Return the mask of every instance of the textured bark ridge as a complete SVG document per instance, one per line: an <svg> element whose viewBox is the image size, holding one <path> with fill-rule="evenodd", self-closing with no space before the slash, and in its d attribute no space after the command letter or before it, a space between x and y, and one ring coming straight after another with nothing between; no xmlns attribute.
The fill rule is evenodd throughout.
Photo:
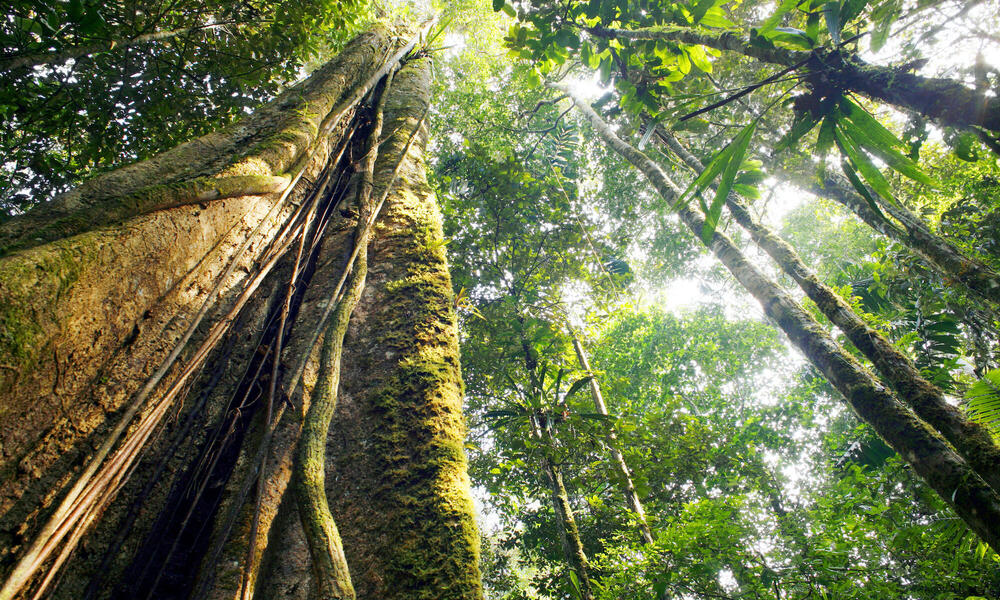
<svg viewBox="0 0 1000 600"><path fill-rule="evenodd" d="M344 131L342 125L316 147L318 151L306 162L303 178L283 205L271 210L280 195L249 193L200 205L192 204L159 211L8 255L0 259L0 364L0 471L0 512L6 513L36 480L45 480L44 489L57 483L44 477L49 465L62 458L103 423L106 415L118 409L166 354L246 239L253 237L236 270L221 286L219 306L240 286L298 200L308 192L330 148ZM220 156L214 133L146 162L101 177L70 194L101 210L120 201L112 192L139 178L167 176L166 171L206 167L214 162L238 163L233 154ZM324 69L325 85L305 85L328 110L351 91L354 84L373 73L391 47L388 30L377 29L357 39L344 54ZM271 119L289 127L269 129L266 137L285 140L306 123L272 115ZM0 518L0 531L23 527L24 513L9 522ZM299 160L307 161L306 150L315 140L315 135L296 146ZM61 202L25 216L27 220L43 218ZM291 143L281 142L271 153L294 154ZM253 117L248 128L260 129L260 118ZM0 546L9 549L17 543L9 539ZM27 499L33 510L39 497ZM325 115L308 115L319 123ZM262 111L275 113L275 104Z"/></svg>
<svg viewBox="0 0 1000 600"><path fill-rule="evenodd" d="M458 357L457 328L439 211L426 181L422 154L427 131L422 128L406 156L369 245L368 282L349 325L345 341L338 404L327 447L328 467L326 481L331 508L341 534L358 599L477 599L482 597L478 567L478 542L464 452L465 422L461 411L462 391ZM430 70L426 60L410 64L396 75L386 106L385 132L396 132L382 147L376 170L376 196L380 196L414 127L418 127L429 100ZM267 554L259 598L308 598L308 556L294 506L286 499Z"/></svg>
<svg viewBox="0 0 1000 600"><path fill-rule="evenodd" d="M339 203L353 189L368 92L415 38L379 26L360 36L318 74L244 123L93 181L1 233L19 236L48 215L100 215L69 235L0 257L0 364L16 367L0 373L0 574L6 579L1 598L31 598L41 584L52 598L209 598L223 600L306 596L313 584L290 482L297 441L320 374L319 338L350 251L357 214ZM422 126L392 190L368 256L373 272L346 340L341 395L326 479L335 517L347 527L350 565L362 598L479 598L478 541L466 469L455 315L438 209L426 183L422 155L427 131ZM382 197L429 100L429 65L411 59L387 105L385 132L392 132L379 153L373 197ZM234 181L263 174L285 179L284 191L243 187L189 205L145 205L132 213L114 213L115 225L100 221L124 196L158 194L149 182ZM52 523L84 511L50 553L28 561ZM185 348L145 403L135 404L136 393L174 348ZM126 406L137 406L131 426L112 436ZM182 385L176 381L188 365L199 366ZM80 487L82 481L110 481L104 488ZM272 376L278 381L278 396L267 398ZM162 400L168 386L177 386L176 400ZM121 454L133 442L139 459ZM116 439L106 453L94 451ZM149 423L148 436L136 436Z"/></svg>

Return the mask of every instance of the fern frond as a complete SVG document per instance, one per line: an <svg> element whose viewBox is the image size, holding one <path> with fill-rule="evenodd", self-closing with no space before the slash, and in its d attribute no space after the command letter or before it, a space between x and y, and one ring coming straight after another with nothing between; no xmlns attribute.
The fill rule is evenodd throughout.
<svg viewBox="0 0 1000 600"><path fill-rule="evenodd" d="M989 371L977 382L967 390L964 408L970 419L985 426L992 433L994 437L1000 439L1000 369L994 369Z"/></svg>

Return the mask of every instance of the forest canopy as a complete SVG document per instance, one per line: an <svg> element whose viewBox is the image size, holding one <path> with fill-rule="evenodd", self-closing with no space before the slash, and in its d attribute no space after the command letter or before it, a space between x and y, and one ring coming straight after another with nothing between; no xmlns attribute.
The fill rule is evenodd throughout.
<svg viewBox="0 0 1000 600"><path fill-rule="evenodd" d="M997 0L642 0L466 1L435 6L358 0L109 2L16 0L0 24L0 260L85 230L91 220L111 227L132 213L44 212L96 206L69 190L213 131L237 131L241 120L323 69L356 35L380 23L423 26L415 54L432 59L432 99L414 127L428 126L427 179L442 209L444 237L429 252L447 252L461 354L468 465L480 533L483 595L491 599L899 599L972 600L1000 597L1000 23ZM363 166L383 135L379 103L372 99L371 136L352 161ZM0 348L26 369L17 330L0 320ZM363 201L352 217L376 219ZM309 135L334 132L322 118ZM339 335L350 339L348 307Z"/></svg>

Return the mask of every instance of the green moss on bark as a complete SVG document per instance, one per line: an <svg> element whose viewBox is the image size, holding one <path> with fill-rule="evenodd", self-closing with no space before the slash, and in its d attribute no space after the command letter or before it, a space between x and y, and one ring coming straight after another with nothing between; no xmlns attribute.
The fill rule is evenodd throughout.
<svg viewBox="0 0 1000 600"><path fill-rule="evenodd" d="M335 485L328 487L335 516L341 530L358 597L385 600L481 600L482 594L478 564L479 544L464 449L466 427L462 410L463 388L460 371L456 316L439 210L425 178L422 151L424 130L409 150L375 232L369 263L369 285L348 334L342 399L333 431ZM429 64L423 60L397 73L386 110L385 130L397 132L384 144L376 170L376 196L383 190L428 102Z"/></svg>

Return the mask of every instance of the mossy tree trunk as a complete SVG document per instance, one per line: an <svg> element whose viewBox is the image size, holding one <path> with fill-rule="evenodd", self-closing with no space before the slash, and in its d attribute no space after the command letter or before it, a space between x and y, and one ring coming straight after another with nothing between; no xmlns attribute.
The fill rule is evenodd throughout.
<svg viewBox="0 0 1000 600"><path fill-rule="evenodd" d="M387 198L369 246L367 284L347 327L336 411L327 443L327 490L331 511L339 527L357 598L373 599L475 600L482 597L478 564L479 542L469 490L464 447L465 425L461 410L463 388L459 370L457 324L439 209L426 180L423 152L427 131L421 119L429 103L431 72L428 59L414 62L395 76L385 109L384 132L396 132L381 147L375 170L375 197L381 196L402 154L398 177ZM265 563L260 598L307 598L308 560L298 519L280 517ZM294 517L295 506L286 501L281 510ZM409 135L416 134L411 147L404 152Z"/></svg>
<svg viewBox="0 0 1000 600"><path fill-rule="evenodd" d="M612 466L617 474L630 510L637 523L642 540L647 544L652 544L654 540L647 519L645 511L634 484L631 472L618 446L617 436L614 430L610 429L607 435L608 448L612 459ZM589 388L596 412L604 417L609 415L598 380L592 371L587 354L576 332L571 330L572 343L581 369L590 374Z"/></svg>
<svg viewBox="0 0 1000 600"><path fill-rule="evenodd" d="M590 566L565 484L561 467L554 461L555 443L551 431L550 417L546 415L529 416L532 436L540 442L545 454L542 458L542 465L550 490L553 507L558 523L560 538L564 556L571 570L574 586L582 600L593 600L594 596L590 580Z"/></svg>
<svg viewBox="0 0 1000 600"><path fill-rule="evenodd" d="M936 429L995 491L1000 492L1000 450L989 431L982 425L971 420L958 408L947 401L942 390L923 377L914 364L883 335L868 325L839 294L821 281L787 242L771 229L754 218L745 202L733 192L726 199L726 205L736 222L749 233L756 244L765 251L786 274L793 279L829 320L842 331L851 342L872 364L880 375L896 392L899 398L923 420ZM658 135L670 150L698 174L705 168L678 140L668 133L659 130Z"/></svg>
<svg viewBox="0 0 1000 600"><path fill-rule="evenodd" d="M970 528L994 549L1000 548L1000 496L935 432L900 402L872 375L838 345L815 319L779 286L752 265L727 236L716 230L708 247L743 287L760 302L764 311L843 396L854 412L907 461L932 489L949 504ZM585 101L575 97L577 107L609 146L640 170L664 200L673 204L681 192L656 163L617 136ZM699 240L705 220L690 207L683 206L677 211L681 220ZM559 88L573 97L572 91L565 87Z"/></svg>
<svg viewBox="0 0 1000 600"><path fill-rule="evenodd" d="M422 155L427 130L419 122L429 100L429 61L413 57L415 33L378 26L352 41L337 58L243 122L97 179L3 226L0 237L8 252L0 260L0 363L12 368L0 370L0 571L6 579L0 598L30 597L41 588L54 598L270 598L281 584L282 539L298 525L291 479L297 441L323 369L318 340L330 319L338 281L347 265L359 216L340 203L352 191L371 112L370 92L389 70L405 63L386 109L388 138L382 145L374 172L374 193L390 192L367 257L373 273L345 342L340 413L368 406L363 425L338 416L329 445L339 451L327 467L327 491L335 517L347 525L348 555L360 598L479 598L478 541L467 477L455 319L437 207L424 179ZM336 438L365 427L371 437L355 447L337 448ZM368 460L344 462L363 485L348 485L336 462L360 454ZM312 588L307 551L304 577L285 577L285 588ZM275 374L277 395L266 394Z"/></svg>
<svg viewBox="0 0 1000 600"><path fill-rule="evenodd" d="M879 203L891 220L876 213L843 176L828 171L821 177L816 177L811 168L796 165L788 166L772 164L780 175L802 189L842 205L876 231L908 248L932 270L938 273L944 281L964 287L974 294L989 302L989 311L995 316L1000 308L1000 274L982 262L965 254L955 246L931 230L925 222L902 205L886 202ZM882 199L873 193L872 197Z"/></svg>

